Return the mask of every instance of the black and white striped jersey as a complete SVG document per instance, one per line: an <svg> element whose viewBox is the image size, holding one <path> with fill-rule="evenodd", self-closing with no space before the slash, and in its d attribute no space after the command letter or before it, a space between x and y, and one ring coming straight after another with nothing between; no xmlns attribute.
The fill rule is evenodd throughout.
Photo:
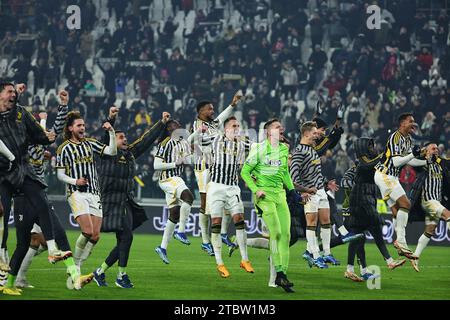
<svg viewBox="0 0 450 320"><path fill-rule="evenodd" d="M190 150L190 146L186 140L182 138L173 139L168 137L158 145L156 157L161 158L164 163L172 163L176 162L180 158L186 157L191 154ZM181 177L184 170L184 166L180 165L173 169L161 170L159 180L165 180L172 177Z"/></svg>
<svg viewBox="0 0 450 320"><path fill-rule="evenodd" d="M44 179L44 157L45 147L42 145L30 145L28 148L29 162L36 175ZM64 127L68 112L68 106L64 106L60 105L58 108L58 112L54 123L51 130L53 130L57 136L62 132Z"/></svg>
<svg viewBox="0 0 450 320"><path fill-rule="evenodd" d="M412 142L410 136L403 136L398 130L389 136L383 156L379 163L375 167L375 169L387 175L399 177L402 167L395 168L392 158L396 156L406 156L412 152Z"/></svg>
<svg viewBox="0 0 450 320"><path fill-rule="evenodd" d="M238 185L238 180L240 169L244 162L249 152L252 143L247 137L239 138L232 140L228 139L224 134L217 134L213 136L206 136L202 137L202 146L210 146L211 148L212 163L210 165L210 173L211 181L216 183L228 185Z"/></svg>
<svg viewBox="0 0 450 320"><path fill-rule="evenodd" d="M357 171L357 167L355 166L353 166L347 170L341 180L341 187L345 189L352 189L355 183L355 179Z"/></svg>
<svg viewBox="0 0 450 320"><path fill-rule="evenodd" d="M424 183L422 191L422 199L425 201L435 200L440 202L442 199L443 172L442 166L438 163L431 163L433 164L428 164L426 169L427 171L427 176Z"/></svg>
<svg viewBox="0 0 450 320"><path fill-rule="evenodd" d="M301 185L308 188L312 188L314 187L318 189L324 189L324 180L321 169L321 160L319 156L313 147L308 145L303 144L299 144L296 148L292 156L290 167L290 174L293 182Z"/></svg>
<svg viewBox="0 0 450 320"><path fill-rule="evenodd" d="M60 145L57 151L57 163L56 168L65 168L65 174L70 177L75 179L79 179L85 176L89 181L87 192L94 194L99 195L99 188L97 171L95 166L94 153L102 155L106 146L106 145L92 138L86 138L78 143L67 140L62 144ZM66 193L68 196L77 190L77 186L67 184L66 189Z"/></svg>
<svg viewBox="0 0 450 320"><path fill-rule="evenodd" d="M208 169L212 161L211 153L211 149L209 145L205 145L200 147L194 143L194 170L201 171L205 169ZM210 122L206 122L201 120L197 118L194 122L192 128L192 132L194 132L203 126L201 124L205 124L208 128L206 132L202 133L200 136L202 141L206 137L212 137L220 133L219 128L220 124L219 120L215 120Z"/></svg>

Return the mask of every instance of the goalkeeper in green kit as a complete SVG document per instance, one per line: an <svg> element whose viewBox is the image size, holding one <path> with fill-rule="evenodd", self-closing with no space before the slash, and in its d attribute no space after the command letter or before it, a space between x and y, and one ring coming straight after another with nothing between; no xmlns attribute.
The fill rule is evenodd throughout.
<svg viewBox="0 0 450 320"><path fill-rule="evenodd" d="M286 199L286 192L288 201L297 203L301 202L301 196L295 191L293 183L289 174L288 164L289 150L287 146L283 144L284 136L283 138L284 129L278 119L272 119L267 122L264 127L267 137L263 142L253 145L248 157L241 171L241 176L254 195L254 202L259 216L261 216L269 230L270 238L270 251L277 273L275 284L281 287L287 292L295 292L292 288L294 284L288 280L286 274L289 263L290 226L291 222L289 208Z"/></svg>

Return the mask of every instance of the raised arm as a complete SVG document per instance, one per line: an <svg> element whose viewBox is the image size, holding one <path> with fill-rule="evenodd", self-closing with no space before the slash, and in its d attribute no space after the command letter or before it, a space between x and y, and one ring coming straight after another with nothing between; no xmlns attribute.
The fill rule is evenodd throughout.
<svg viewBox="0 0 450 320"><path fill-rule="evenodd" d="M147 130L137 139L129 146L129 149L133 154L136 158L140 156L148 150L165 129L167 121L170 119L170 114L167 112L163 112L162 119L152 126L151 128Z"/></svg>
<svg viewBox="0 0 450 320"><path fill-rule="evenodd" d="M46 132L32 115L22 107L18 107L19 116L20 116L25 124L27 133L27 137L30 144L34 144L49 145L55 141L56 135L51 133Z"/></svg>
<svg viewBox="0 0 450 320"><path fill-rule="evenodd" d="M242 97L242 92L240 89L234 96L232 101L230 105L224 110L219 115L215 120L216 121L220 124L222 124L226 119L230 117L233 110L233 108L235 108Z"/></svg>
<svg viewBox="0 0 450 320"><path fill-rule="evenodd" d="M117 155L117 150L116 137L115 132L113 128L109 122L107 122L103 125L103 129L108 130L109 136L109 144L104 149L103 154L113 156Z"/></svg>
<svg viewBox="0 0 450 320"><path fill-rule="evenodd" d="M325 137L320 144L314 147L314 148L320 157L321 156L325 154L327 150L330 150L334 148L339 142L344 131L341 127L335 128L337 127L335 127L328 136Z"/></svg>
<svg viewBox="0 0 450 320"><path fill-rule="evenodd" d="M69 96L68 92L64 90L63 90L59 92L60 105L59 103L57 115L54 123L52 127L52 129L55 133L57 135L62 134L63 130L66 120L68 112L69 107L68 109Z"/></svg>

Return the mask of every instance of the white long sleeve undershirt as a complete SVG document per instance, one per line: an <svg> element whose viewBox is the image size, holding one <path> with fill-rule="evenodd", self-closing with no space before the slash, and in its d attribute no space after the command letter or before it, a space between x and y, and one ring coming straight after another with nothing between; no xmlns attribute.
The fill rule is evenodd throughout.
<svg viewBox="0 0 450 320"><path fill-rule="evenodd" d="M173 169L177 167L175 162L169 163L167 163L163 162L163 159L156 157L155 156L154 163L154 170L164 170Z"/></svg>
<svg viewBox="0 0 450 320"><path fill-rule="evenodd" d="M419 167L428 165L426 160L423 160L415 158L411 160L408 163L408 165L415 167Z"/></svg>
<svg viewBox="0 0 450 320"><path fill-rule="evenodd" d="M77 179L69 177L69 176L65 174L65 169L63 168L57 168L57 178L61 181L67 184L76 185L76 181Z"/></svg>
<svg viewBox="0 0 450 320"><path fill-rule="evenodd" d="M15 157L9 149L0 138L0 154L4 155L10 161L14 161L15 159Z"/></svg>
<svg viewBox="0 0 450 320"><path fill-rule="evenodd" d="M113 156L117 155L117 148L116 141L116 137L114 129L113 129L109 131L108 130L110 141L109 139L109 144L104 150L103 154Z"/></svg>
<svg viewBox="0 0 450 320"><path fill-rule="evenodd" d="M392 158L393 163L394 167L401 167L407 164L413 159L414 159L414 155L412 153L402 157L400 156L396 156Z"/></svg>

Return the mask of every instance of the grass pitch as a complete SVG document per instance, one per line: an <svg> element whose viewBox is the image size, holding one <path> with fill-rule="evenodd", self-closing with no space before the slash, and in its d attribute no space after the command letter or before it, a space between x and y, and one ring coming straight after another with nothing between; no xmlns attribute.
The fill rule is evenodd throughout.
<svg viewBox="0 0 450 320"><path fill-rule="evenodd" d="M40 299L53 300L76 300L80 299L95 300L140 300L144 299L173 300L284 300L367 299L413 300L428 299L450 299L450 247L427 247L420 261L421 273L416 273L407 261L405 265L395 270L388 270L381 256L374 244L365 245L368 265L379 265L381 270L380 289L368 290L366 283L355 283L343 277L346 265L347 245L332 249L334 256L341 261L342 266L332 266L326 270L310 269L300 255L306 246L303 240L291 248L289 279L294 282L296 293L287 295L281 288L271 288L267 286L269 273L268 266L268 250L249 248L249 256L255 270L255 274L249 274L239 268L240 258L238 249L230 259L226 246L223 250L223 258L231 274L229 279L221 279L215 269L215 260L200 249L200 238L190 237L192 244L188 247L172 238L168 249L169 265L165 265L154 251L155 247L160 244L161 235L135 235L127 271L136 288L130 289L117 288L114 283L118 269L115 265L107 271L106 276L109 287L100 288L93 282L80 291L68 291L65 286L66 279L65 268L62 262L52 265L47 262L46 252L34 258L28 274L28 281L36 287L24 290L22 296L17 297L7 296L0 293L0 300L35 300ZM103 262L115 243L115 235L105 233L82 269L84 274L92 271ZM15 229L10 232L9 241L10 255L15 247ZM79 233L71 231L67 233L72 247ZM389 244L389 249L394 258L398 258L395 249Z"/></svg>

